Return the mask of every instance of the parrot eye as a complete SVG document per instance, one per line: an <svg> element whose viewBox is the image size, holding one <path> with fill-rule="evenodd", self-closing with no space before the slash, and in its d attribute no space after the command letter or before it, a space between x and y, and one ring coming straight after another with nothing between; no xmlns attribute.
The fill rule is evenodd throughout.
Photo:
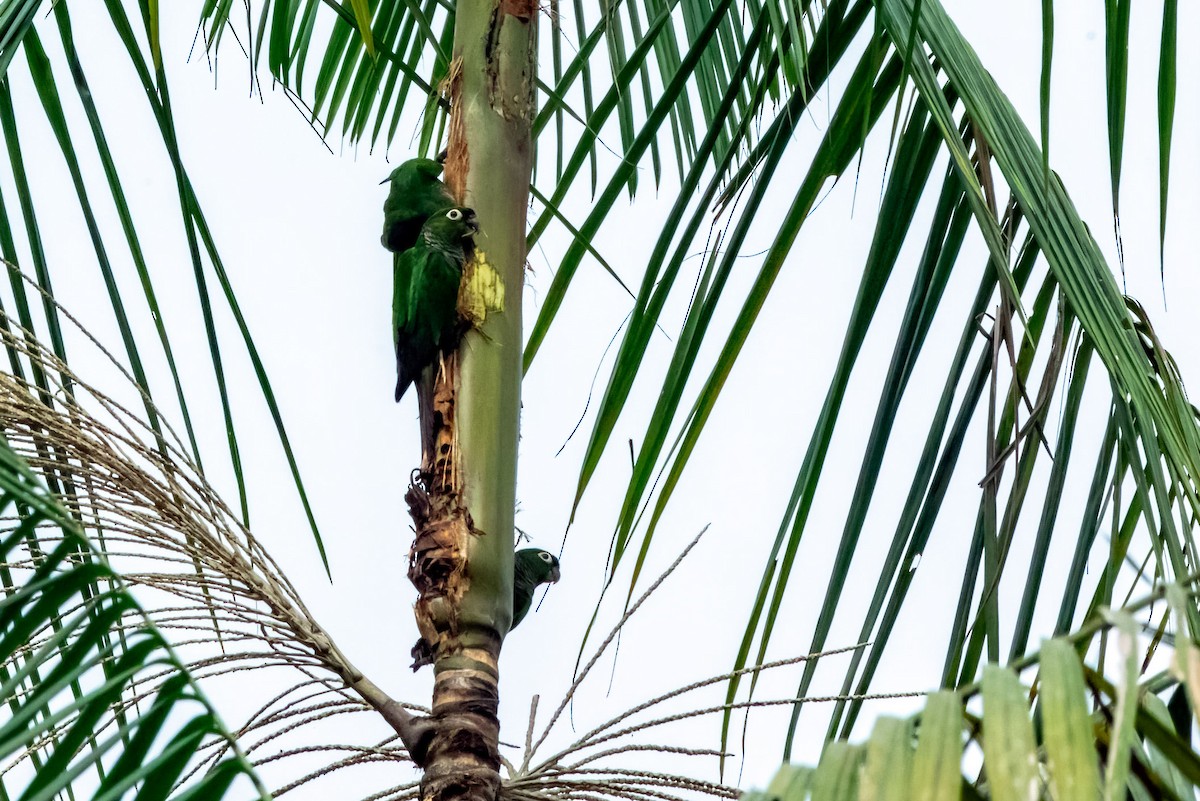
<svg viewBox="0 0 1200 801"><path fill-rule="evenodd" d="M448 210L446 217L452 221L459 221L463 219L463 214L461 210L456 208Z"/></svg>
<svg viewBox="0 0 1200 801"><path fill-rule="evenodd" d="M538 554L541 559L547 563L551 563L554 559L553 555L547 552L542 551Z"/></svg>

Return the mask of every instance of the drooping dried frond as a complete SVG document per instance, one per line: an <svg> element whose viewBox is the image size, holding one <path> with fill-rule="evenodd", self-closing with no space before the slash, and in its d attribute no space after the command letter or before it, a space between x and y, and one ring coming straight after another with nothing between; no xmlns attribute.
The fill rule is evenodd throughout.
<svg viewBox="0 0 1200 801"><path fill-rule="evenodd" d="M376 711L400 733L414 718L355 668L316 621L277 564L206 481L160 414L156 430L110 395L88 384L31 335L6 322L1 335L9 352L32 366L41 388L11 373L0 373L0 425L13 450L31 465L101 554L133 588L148 616L169 639L191 674L213 688L263 700L246 704L253 712L230 727L253 764L265 767L268 778L281 783L276 795L335 772L372 763L410 764L409 751L385 725L366 722L335 730L352 741L332 744L328 729L308 725ZM3 564L3 583L9 595L29 582L46 554L64 540L64 531L43 520ZM148 670L135 691L116 699L96 728L98 739L108 736L176 674L173 664ZM52 618L32 633L4 667L12 670L48 649L69 648ZM366 774L379 778L381 797L399 798L411 793L408 766ZM116 660L123 640L143 622L140 615L126 614L109 625ZM196 772L226 757L229 743L214 738ZM0 517L0 538L12 535L26 515ZM19 756L17 763L34 757L50 743L54 733ZM8 698L19 703L37 683L32 679ZM78 610L64 607L59 618Z"/></svg>
<svg viewBox="0 0 1200 801"><path fill-rule="evenodd" d="M14 510L19 522L10 534L0 539L0 577L11 579L8 567L23 545L38 541L37 528L45 522L58 527L64 535L50 551L38 546L34 571L21 586L8 585L0 601L0 695L5 701L0 721L0 795L6 798L78 797L91 790L96 798L161 799L169 788L179 790L175 798L245 798L247 788L257 798L268 799L267 791L204 693L155 626L145 616L123 580L100 559L66 509L50 496L26 463L0 437L0 514ZM143 700L139 710L124 708L118 699L134 695ZM107 737L105 719L116 712L119 734ZM204 744L220 746L223 758L203 759ZM34 650L30 638L46 628L55 632ZM112 622L125 620L118 642L112 635ZM152 673L165 670L170 674L165 681L155 682Z"/></svg>

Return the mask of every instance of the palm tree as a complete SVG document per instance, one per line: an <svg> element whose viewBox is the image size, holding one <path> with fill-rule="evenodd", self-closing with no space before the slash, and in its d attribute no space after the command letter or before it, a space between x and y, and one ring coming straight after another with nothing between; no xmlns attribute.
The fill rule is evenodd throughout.
<svg viewBox="0 0 1200 801"><path fill-rule="evenodd" d="M4 2L0 126L10 158L0 212L0 253L12 267L3 334L11 368L3 383L7 499L17 505L5 541L7 743L34 794L128 787L208 797L251 769L255 748L342 713L378 716L400 740L337 750L329 766L301 768L281 791L347 766L409 758L424 770L420 788L391 782L377 797L493 798L497 795L651 798L691 791L726 797L731 788L665 772L583 767L629 755L606 744L656 725L621 715L548 758L534 736L502 785L497 716L498 660L511 617L512 555L521 379L554 336L575 336L558 317L584 263L596 262L626 286L602 255L620 197L653 184L678 188L643 265L581 456L571 519L634 416L635 389L657 389L613 523L606 587L627 579L630 610L663 522L782 272L805 258L797 244L831 183L856 173L866 148L887 143L878 214L837 358L759 581L747 583L751 611L728 673L726 704L688 711L722 718L720 759L741 709L762 703L759 686L772 667L802 663L783 753L789 757L855 563L875 578L827 728L831 742L850 736L912 597L915 565L936 550L935 525L954 518L946 494L976 469L959 462L969 437L981 438L986 460L962 555L957 607L947 629L925 635L946 648L940 686L922 714L915 751L912 724L880 719L865 749L835 741L815 769L784 772L771 794L874 793L891 770L912 770L912 787L1015 798L1045 777L1057 794L1106 792L1171 798L1200 782L1187 713L1192 681L1200 431L1174 362L1139 304L1125 295L1055 172L1049 145L1054 4L1044 2L1040 136L1035 138L937 0L604 3L601 9L513 2L279 2L237 9L224 0L199 6L206 52L241 45L256 69L284 87L327 138L383 146L395 139L403 113L422 110L417 149L429 155L447 145L446 185L477 210L487 232L465 285L488 311L437 377L437 463L407 490L416 525L412 567L420 632L433 645L435 685L429 710L398 702L348 659L252 533L228 342L218 321L228 313L259 384L322 558L325 552L281 412L180 147L155 2L104 4L169 158L228 450L201 458L197 394L188 394L156 288L160 279L108 140L124 134L94 106L67 3ZM70 274L55 262L29 159L28 109L13 102L19 86L33 91L65 164L113 313L122 354L100 368L78 354L76 324L54 295ZM801 561L815 501L828 480L835 429L854 421L847 397L872 333L896 338L851 495L838 501L840 537L809 637L783 645L805 658L767 662L780 640L785 593L814 578ZM1132 3L1105 3L1109 162L1114 220L1119 216ZM224 729L193 685L242 675L284 669L290 682L233 731ZM1177 60L1176 2L1163 3L1157 89L1161 243L1165 238ZM155 780L143 771L141 720L193 696L207 710ZM522 323L526 255L556 230L565 239L536 319ZM772 422L744 409L746 448L724 490L735 500L766 471L754 455ZM867 519L883 483L908 493L876 554L862 554ZM924 444L911 464L893 467L897 418L906 402L919 405ZM919 359L934 359L944 382L937 403L923 405L913 378ZM912 281L898 328L877 313L891 277ZM1044 570L1056 559L1066 576L1056 619L1046 626ZM649 357L677 304L686 306L662 371ZM963 784L963 726L983 745L984 769ZM207 477L217 459L235 477L239 502L226 506ZM932 330L945 317L958 317L956 347L940 354ZM1146 612L1151 644L1139 655L1133 622L1121 605ZM802 127L818 101L832 109L815 143ZM136 270L138 286L124 286L113 269L116 252ZM1022 692L1015 669L1041 667L1035 692ZM1181 660L1172 672L1152 658L1165 641ZM85 179L79 152L102 165L104 180ZM1091 487L1077 498L1062 491L1081 470ZM770 248L754 256L750 233L771 230ZM965 302L947 288L955 279L979 285ZM111 388L87 380L88 369L117 374ZM1033 635L1062 635L1042 652L1029 646ZM257 762L314 754L310 743ZM149 680L136 675L146 665L166 665ZM144 638L179 655L137 648ZM1020 516L1041 497L1036 523ZM1127 604L1144 575L1151 586Z"/></svg>

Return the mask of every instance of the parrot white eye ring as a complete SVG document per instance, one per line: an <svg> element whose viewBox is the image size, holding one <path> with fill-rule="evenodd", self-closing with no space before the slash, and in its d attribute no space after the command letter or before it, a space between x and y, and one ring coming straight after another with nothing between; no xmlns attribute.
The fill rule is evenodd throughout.
<svg viewBox="0 0 1200 801"><path fill-rule="evenodd" d="M453 221L459 221L463 219L463 215L462 211L456 208L452 208L447 212L446 217Z"/></svg>
<svg viewBox="0 0 1200 801"><path fill-rule="evenodd" d="M553 555L547 552L543 551L538 554L538 555L542 560L548 563L552 562L554 559Z"/></svg>

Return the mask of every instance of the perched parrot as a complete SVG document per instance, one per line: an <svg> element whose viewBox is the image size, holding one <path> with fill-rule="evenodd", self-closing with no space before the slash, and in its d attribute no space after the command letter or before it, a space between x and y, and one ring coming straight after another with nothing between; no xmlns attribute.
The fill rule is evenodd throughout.
<svg viewBox="0 0 1200 801"><path fill-rule="evenodd" d="M441 163L432 159L418 158L402 162L381 184L390 182L390 192L384 204L384 224L380 242L387 249L396 253L401 253L413 247L426 220L435 213L454 205L453 198L439 177L443 168Z"/></svg>
<svg viewBox="0 0 1200 801"><path fill-rule="evenodd" d="M559 560L552 553L536 548L518 550L514 555L513 603L513 616L509 631L515 629L528 613L532 605L533 596L538 586L545 583L556 583L561 577ZM410 651L414 660L411 666L413 672L434 661L431 644L421 637Z"/></svg>
<svg viewBox="0 0 1200 801"><path fill-rule="evenodd" d="M422 371L437 360L439 353L453 350L463 330L457 308L458 293L469 240L479 229L472 208L450 207L432 216L423 226L415 245L394 258L393 327L397 365L395 400L399 401L410 384L419 377Z"/></svg>
<svg viewBox="0 0 1200 801"><path fill-rule="evenodd" d="M534 593L539 585L545 583L556 583L561 577L559 560L552 553L536 548L518 550L514 556L514 579L513 616L510 631L516 628L530 610Z"/></svg>

